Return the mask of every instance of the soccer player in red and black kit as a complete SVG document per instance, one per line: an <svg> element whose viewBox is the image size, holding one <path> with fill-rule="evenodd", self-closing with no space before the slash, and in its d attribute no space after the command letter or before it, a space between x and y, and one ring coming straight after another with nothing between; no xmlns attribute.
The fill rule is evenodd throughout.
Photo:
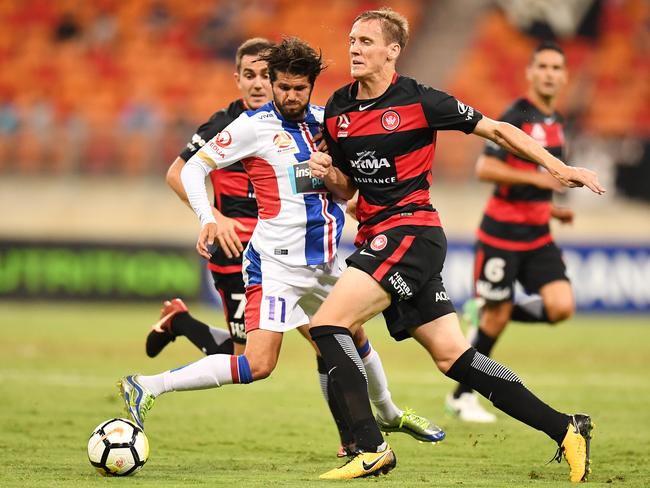
<svg viewBox="0 0 650 488"><path fill-rule="evenodd" d="M513 371L474 350L463 336L455 312L442 283L441 272L446 252L446 241L437 213L430 204L431 168L437 130L461 130L490 140L519 156L542 165L566 187L586 186L596 193L605 192L593 171L565 165L525 133L508 123L491 120L451 96L396 74L395 63L409 36L406 19L390 9L363 12L355 20L349 37L351 72L355 82L336 91L325 108L326 136L330 154L313 153L309 162L313 177L323 178L329 190L340 198L349 199L358 190L357 218L359 222L358 247L348 260L348 267L314 317L310 330L352 425L358 452L347 464L320 475L326 479L353 478L388 472L396 465L396 457L380 433L369 406L364 375L350 336L360 325L382 311L391 334L397 340L413 337L429 352L438 368L447 376L478 391L504 412L553 438L569 463L571 481L585 480L589 469L589 443L592 424L589 415L568 415L555 410L532 394Z"/></svg>
<svg viewBox="0 0 650 488"><path fill-rule="evenodd" d="M499 146L488 141L484 153L477 162L476 173L481 180L496 183L494 193L488 201L478 233L475 260L475 290L477 297L466 304L467 312L476 329L472 330L472 346L487 357L509 320L553 324L569 318L575 312L575 302L561 254L550 233L549 220L554 217L563 223L573 222L573 212L567 208L557 207L552 204L552 191L564 189L555 178L535 164L510 153ZM517 99L501 118L524 131L546 148L555 157L562 158L564 139L561 115L556 112L557 97L567 81L566 59L562 50L556 43L544 42L535 49L526 71L528 89L526 98ZM491 422L497 420L493 414L483 409L471 388L461 384L446 400L446 408L466 421ZM513 302L515 281L519 281L529 295Z"/></svg>

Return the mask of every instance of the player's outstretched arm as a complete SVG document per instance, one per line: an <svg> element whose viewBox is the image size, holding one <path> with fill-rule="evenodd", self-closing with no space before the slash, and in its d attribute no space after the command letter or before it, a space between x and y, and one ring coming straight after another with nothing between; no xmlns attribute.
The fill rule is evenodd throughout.
<svg viewBox="0 0 650 488"><path fill-rule="evenodd" d="M538 143L524 132L509 123L497 121L484 117L477 124L473 133L498 144L505 149L519 157L527 159L543 166L563 185L571 188L575 187L586 186L598 195L604 193L605 189L600 183L596 173L585 168L567 166L561 161L553 156Z"/></svg>
<svg viewBox="0 0 650 488"><path fill-rule="evenodd" d="M333 165L332 158L330 155L322 152L315 152L310 155L309 166L313 177L322 178L326 186L334 196L342 200L348 200L352 198L357 190L349 177Z"/></svg>
<svg viewBox="0 0 650 488"><path fill-rule="evenodd" d="M481 155L478 159L476 164L475 171L476 176L482 181L510 185L532 185L539 188L562 192L566 189L558 180L545 171L539 172L526 171L512 166L495 157L486 155Z"/></svg>

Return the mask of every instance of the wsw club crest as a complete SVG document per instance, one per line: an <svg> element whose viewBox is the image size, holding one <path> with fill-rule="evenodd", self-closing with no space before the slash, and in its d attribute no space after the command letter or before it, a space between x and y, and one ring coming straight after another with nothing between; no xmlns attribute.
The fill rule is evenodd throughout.
<svg viewBox="0 0 650 488"><path fill-rule="evenodd" d="M373 239L370 244L370 248L374 251L380 251L382 250L386 247L387 243L387 239L385 235L381 234L373 238Z"/></svg>
<svg viewBox="0 0 650 488"><path fill-rule="evenodd" d="M388 110L382 114L381 119L381 123L383 128L388 131L392 131L396 130L399 126L401 122L400 116L396 111L392 110Z"/></svg>

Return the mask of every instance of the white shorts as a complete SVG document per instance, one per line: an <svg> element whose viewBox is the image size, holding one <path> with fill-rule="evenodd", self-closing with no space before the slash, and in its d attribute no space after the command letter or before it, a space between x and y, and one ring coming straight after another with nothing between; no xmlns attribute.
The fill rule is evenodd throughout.
<svg viewBox="0 0 650 488"><path fill-rule="evenodd" d="M245 324L246 333L258 329L280 332L286 332L309 323L309 317L315 313L332 289L342 271L337 257L327 264L308 266L288 266L274 260L261 257L249 244L243 257L242 272L246 289Z"/></svg>

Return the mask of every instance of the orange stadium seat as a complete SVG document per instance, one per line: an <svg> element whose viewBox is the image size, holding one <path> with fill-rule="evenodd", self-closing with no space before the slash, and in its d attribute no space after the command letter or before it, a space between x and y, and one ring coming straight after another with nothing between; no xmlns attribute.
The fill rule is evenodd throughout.
<svg viewBox="0 0 650 488"><path fill-rule="evenodd" d="M333 89L349 81L346 40L352 18L361 10L386 4L407 15L415 31L424 9L433 6L423 1L332 0L316 13L312 4L287 0L248 0L237 3L215 0L141 0L134 2L103 0L82 3L77 0L0 0L0 64L0 94L9 94L20 107L20 120L28 120L36 109L28 103L46 95L59 124L76 118L79 127L52 129L62 140L76 141L79 164L66 164L61 152L46 151L36 143L15 151L5 141L0 141L0 171L31 171L44 167L54 171L122 172L135 175L163 169L150 149L152 136L168 141L183 137L164 138L179 117L195 125L239 95L232 79L232 59L215 59L201 37L207 21L227 11L234 30L243 39L257 34L277 40L284 34L298 35L322 50L329 66L320 79L313 100L323 104ZM595 101L589 104L583 118L586 128L608 134L633 131L648 131L648 89L645 83L629 83L629 73L642 80L649 78L650 64L632 41L630 33L641 32L642 20L648 17L648 5L642 0L628 0L621 5L604 2L602 52L582 40L564 42L571 70L590 70L596 76L590 88ZM483 17L475 39L448 88L469 103L479 104L488 115L497 116L511 99L521 93L524 82L521 70L534 43L509 25L504 15L493 13ZM119 127L121 109L132 100L136 92L147 92L163 127L159 134L125 136ZM71 13L79 35L63 41L54 41L54 32L65 13ZM618 107L605 118L599 98L616 97ZM24 128L14 140L26 141L34 135ZM469 171L460 167L458 174Z"/></svg>
<svg viewBox="0 0 650 488"><path fill-rule="evenodd" d="M630 75L636 80L647 79L647 64L642 61L638 46L634 42L630 32L642 28L644 1L631 0L625 3L625 8L614 8L610 3L605 10L601 39L597 45L579 39L563 41L571 74L570 83L580 78L579 73L585 71L593 75L594 99L599 99L612 89L629 83ZM454 74L451 85L451 92L458 93L482 92L475 87L485 86L492 95L495 84L505 89L507 98L511 99L521 94L525 86L522 72L535 41L527 38L510 25L502 13L496 11L483 18L474 42L465 52L466 61L459 63L459 70ZM639 109L644 103L639 104L639 93L621 89L615 91L617 100L622 100L621 107L631 107L635 98ZM489 101L482 97L480 106L490 106ZM471 86L466 82L472 80Z"/></svg>
<svg viewBox="0 0 650 488"><path fill-rule="evenodd" d="M650 64L631 33L643 31L643 18L648 19L648 4L642 0L630 0L621 4L605 3L601 36L597 44L579 39L563 40L562 45L566 52L570 73L570 85L567 92L579 95L578 102L586 105L580 119L584 130L607 136L648 135L650 128L647 122L650 117L650 92L647 81L650 76ZM527 37L511 25L504 14L496 10L482 18L473 41L464 53L464 58L451 78L449 90L468 103L479 105L488 116L498 116L512 99L523 94L526 86L523 71L536 41ZM570 101L563 97L560 101L561 110ZM462 158L451 152L454 164ZM456 168L451 171L462 174L463 170Z"/></svg>
<svg viewBox="0 0 650 488"><path fill-rule="evenodd" d="M264 35L277 40L282 34L293 34L305 38L323 50L331 68L324 74L318 102L324 102L332 89L348 80L346 37L349 23L362 3L334 0L315 17L312 5L284 0L251 0L237 4L214 0L142 0L135 2L104 0L80 3L76 0L0 0L0 61L12 69L3 69L0 75L0 88L9 93L21 93L20 100L29 100L42 94L46 88L56 113L76 113L78 120L87 125L80 163L81 170L93 172L121 172L138 175L151 167L148 137L139 134L125 135L119 129L120 111L138 91L150 94L163 123L176 119L172 111L184 110L182 115L197 123L239 95L232 81L232 61L211 59L197 39L207 20L228 9L241 31L241 36ZM32 172L49 161L38 144L24 144L17 158L19 171ZM71 12L79 34L68 41L54 42L54 32L63 15ZM104 41L95 39L97 24L103 18L113 18L116 30ZM414 19L421 2L396 1L394 5ZM51 167L58 171L66 166L59 153L51 157ZM7 143L0 148L1 168L7 168ZM23 102L21 116L27 120L33 107ZM25 130L18 135L19 140L27 140L34 135ZM68 134L63 130L60 137L67 140ZM364 8L373 2L363 2Z"/></svg>

